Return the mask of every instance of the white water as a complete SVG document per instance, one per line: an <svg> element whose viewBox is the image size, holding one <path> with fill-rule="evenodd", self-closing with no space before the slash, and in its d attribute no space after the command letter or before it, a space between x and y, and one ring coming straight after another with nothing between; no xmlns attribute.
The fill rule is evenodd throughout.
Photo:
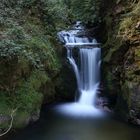
<svg viewBox="0 0 140 140"><path fill-rule="evenodd" d="M58 34L61 41L63 41L67 50L67 57L74 71L77 81L78 90L80 93L80 97L75 103L63 105L61 105L60 110L64 112L65 113L78 115L91 116L96 115L102 113L95 107L96 95L97 91L99 87L100 79L100 62L101 52L100 48L98 48L99 43L97 43L96 39L92 39L84 36L81 37L77 36L78 32L85 29L81 28L77 24L76 30L64 31L63 31ZM78 46L79 50L80 65L79 67L73 56L73 49Z"/></svg>
<svg viewBox="0 0 140 140"><path fill-rule="evenodd" d="M83 48L81 49L80 50L80 58L81 62L80 77L80 89L82 94L81 95L79 101L79 103L88 105L92 105L94 106L96 96L96 92L97 92L100 80L100 64L99 66L100 60L100 48L95 48L89 49Z"/></svg>

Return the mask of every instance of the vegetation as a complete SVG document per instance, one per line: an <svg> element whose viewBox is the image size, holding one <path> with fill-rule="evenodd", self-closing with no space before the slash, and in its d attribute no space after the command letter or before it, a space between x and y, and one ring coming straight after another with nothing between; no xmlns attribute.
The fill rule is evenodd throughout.
<svg viewBox="0 0 140 140"><path fill-rule="evenodd" d="M120 111L118 112L126 117L130 116L132 109L138 117L139 115L140 110L139 101L140 97L139 90L139 84L140 78L139 74L140 70L139 52L140 50L139 46L140 30L139 31L140 25L139 21L140 17L140 1L135 1L131 0L125 1L120 0L118 1L114 1L112 4L112 9L108 9L107 13L106 11L107 16L104 17L105 26L107 34L105 37L105 42L103 46L104 52L104 56L103 60L105 64L106 69L104 68L105 69L106 77L106 84L108 88L109 89L108 92L112 92L112 87L114 92L117 91L118 98L117 99L116 109ZM110 81L115 85L110 88ZM137 123L136 118L132 118L130 119L135 120L133 123ZM116 91L116 87L121 90Z"/></svg>
<svg viewBox="0 0 140 140"><path fill-rule="evenodd" d="M19 1L11 0L6 0L8 1L3 0L0 5L0 14L1 12L0 19L0 70L1 68L0 75L0 114L3 116L10 116L11 111L16 108L17 108L16 116L15 117L19 116L24 119L20 120L25 121L25 115L26 119L30 117L32 113L37 112L39 113L43 98L43 93L41 93L41 87L47 82L51 82L52 77L53 77L60 71L61 65L58 57L56 52L55 43L55 37L51 36L54 26L50 26L50 24L47 18L51 18L49 13L46 13L47 3L46 1L29 0L17 0ZM0 124L0 128L4 128L3 124ZM8 124L6 124L5 126L6 128ZM17 121L18 123L18 117Z"/></svg>
<svg viewBox="0 0 140 140"><path fill-rule="evenodd" d="M101 20L100 16L101 0L80 0L82 1L76 0L74 0L70 2L71 13L73 13L73 18L77 20L83 21L84 23L88 23L88 22L92 23L96 23L100 21Z"/></svg>

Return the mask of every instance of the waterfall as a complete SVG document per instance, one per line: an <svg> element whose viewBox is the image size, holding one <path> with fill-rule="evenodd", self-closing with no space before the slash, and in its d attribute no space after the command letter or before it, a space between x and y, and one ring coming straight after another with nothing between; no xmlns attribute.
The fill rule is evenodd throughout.
<svg viewBox="0 0 140 140"><path fill-rule="evenodd" d="M79 103L83 104L92 105L94 106L96 95L97 90L99 85L100 79L100 64L99 66L100 60L100 48L93 48L89 49L84 48L80 49L80 58L81 62L80 77L80 87L81 95L79 101Z"/></svg>
<svg viewBox="0 0 140 140"><path fill-rule="evenodd" d="M100 79L100 48L80 48L80 52L79 50L80 56L80 69L78 69L78 67L73 57L72 50L73 49L68 47L67 50L67 57L69 61L72 66L76 76L78 88L78 92L79 90L81 94L79 99L78 102L82 104L92 105L95 101L96 93L99 85Z"/></svg>
<svg viewBox="0 0 140 140"><path fill-rule="evenodd" d="M79 111L79 109L82 114L83 112L83 111L87 113L92 112L97 113L97 108L96 110L95 104L96 94L99 87L100 81L100 74L101 50L98 46L100 45L98 44L95 38L86 37L85 35L83 36L79 36L77 35L81 32L84 32L85 28L83 26L82 27L80 22L79 22L75 25L75 29L68 31L62 31L58 33L59 39L64 43L67 50L67 58L69 61L74 71L76 77L78 89L80 96L78 100L73 104L63 107L64 109L65 107L65 111L71 111L73 112L75 108L75 112ZM73 55L73 51L75 48L76 47L80 50L78 51L79 59L79 66Z"/></svg>

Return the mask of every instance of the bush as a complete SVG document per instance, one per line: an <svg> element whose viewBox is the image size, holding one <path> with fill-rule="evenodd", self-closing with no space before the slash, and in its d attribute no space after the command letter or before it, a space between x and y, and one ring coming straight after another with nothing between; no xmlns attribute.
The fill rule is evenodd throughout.
<svg viewBox="0 0 140 140"><path fill-rule="evenodd" d="M84 21L82 22L89 23L87 22L95 23L99 21L100 21L100 14L99 16L100 12L101 0L80 0L82 1L77 0L73 0L72 2L71 0L71 10L72 12L70 13L73 13L74 19Z"/></svg>
<svg viewBox="0 0 140 140"><path fill-rule="evenodd" d="M0 31L1 31L0 36L0 70L1 68L0 75L0 113L9 114L12 109L18 108L21 112L24 111L28 114L35 111L40 108L40 106L42 103L43 93L41 93L41 87L47 82L45 81L51 82L51 78L55 76L59 71L61 66L55 50L55 46L48 36L52 33L51 32L55 27L47 28L50 27L49 22L45 22L44 18L50 17L49 13L46 13L47 7L47 2L49 1L43 0L16 0L18 1L12 0L2 0L0 4L0 26L1 24Z"/></svg>

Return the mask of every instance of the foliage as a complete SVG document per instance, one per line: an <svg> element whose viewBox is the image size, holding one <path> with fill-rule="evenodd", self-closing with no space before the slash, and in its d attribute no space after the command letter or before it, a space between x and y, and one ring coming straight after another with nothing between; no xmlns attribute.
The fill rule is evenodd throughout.
<svg viewBox="0 0 140 140"><path fill-rule="evenodd" d="M50 79L46 76L45 72L38 71L34 71L29 78L25 81L25 80L21 82L19 88L18 86L14 93L15 94L9 95L9 93L7 92L1 92L0 96L1 106L0 113L2 113L6 111L2 109L5 108L3 109L7 108L9 105L9 109L16 108L23 110L24 110L30 113L32 111L40 106L42 98L42 94L40 93L39 89L43 83L44 85L46 81ZM6 112L8 111L7 109Z"/></svg>
<svg viewBox="0 0 140 140"><path fill-rule="evenodd" d="M124 17L120 23L118 34L122 37L128 39L129 37L129 39L133 38L134 35L139 35L139 30L137 29L137 25L139 22L140 14L139 16L140 10L140 2L136 2L130 1L130 6L127 7L126 10L129 9L129 12L126 13L122 16Z"/></svg>
<svg viewBox="0 0 140 140"><path fill-rule="evenodd" d="M14 127L18 128L21 127L21 128L27 125L27 122L26 122L31 116L31 114L39 111L42 103L43 97L42 93L40 93L39 88L40 88L42 84L46 84L44 83L49 80L46 76L45 72L36 70L38 71L33 71L30 77L25 81L25 80L21 83L20 87L15 90L14 94L10 95L9 94L5 92L1 92L0 95L0 114L2 114L4 116L9 116L12 110L16 108L17 109L16 113L14 117L15 118L14 123ZM0 125L0 128L7 128L8 124L8 123L1 124L3 125Z"/></svg>
<svg viewBox="0 0 140 140"><path fill-rule="evenodd" d="M47 7L44 8L44 10L47 14L46 16L44 13L44 21L50 24L49 25L49 26L53 26L56 31L61 30L59 29L64 29L66 26L70 24L70 9L69 11L67 4L66 6L65 0L47 0L46 3Z"/></svg>
<svg viewBox="0 0 140 140"><path fill-rule="evenodd" d="M131 0L125 1L121 0L117 0L117 4L115 0L113 4L112 9L108 9L107 12L108 15L104 17L105 21L106 37L106 42L103 49L105 50L104 52L104 56L103 61L104 61L108 62L105 64L106 69L104 70L106 75L104 80L106 85L110 84L115 90L112 90L109 86L108 90L108 94L109 92L114 93L115 91L117 96L117 101L116 108L118 109L119 113L124 115L128 117L130 115L129 111L133 110L136 111L136 114L140 112L139 103L139 84L140 78L139 74L140 70L139 53L140 48L139 47L140 29L139 31L140 23L139 25L140 13L140 1L135 0L135 1ZM118 91L117 92L116 87L118 87ZM112 84L109 82L113 81Z"/></svg>
<svg viewBox="0 0 140 140"><path fill-rule="evenodd" d="M100 20L99 14L100 15L101 2L100 0L80 0L82 1L77 0L73 0L72 2L71 0L71 8L73 15L76 20L80 20L86 23L89 22L94 23Z"/></svg>
<svg viewBox="0 0 140 140"><path fill-rule="evenodd" d="M37 111L41 107L43 94L41 91L41 87L47 82L52 82L51 80L59 71L61 66L59 60L53 40L56 40L54 35L50 40L50 34L53 34L54 28L49 22L44 20L51 18L52 20L54 15L49 14L46 10L48 9L47 4L48 0L2 0L0 4L0 65L0 114L4 114L8 115L13 108L17 108L22 112L27 112L24 114L30 114Z"/></svg>
<svg viewBox="0 0 140 140"><path fill-rule="evenodd" d="M49 78L45 76L47 75L43 72L38 71L34 71L30 77L27 81L23 81L23 83L22 83L20 88L17 89L15 95L16 97L15 106L21 109L21 110L25 110L29 112L30 112L37 109L39 107L40 107L42 99L42 95L39 91L39 89L43 83L44 85L45 83L48 79Z"/></svg>

